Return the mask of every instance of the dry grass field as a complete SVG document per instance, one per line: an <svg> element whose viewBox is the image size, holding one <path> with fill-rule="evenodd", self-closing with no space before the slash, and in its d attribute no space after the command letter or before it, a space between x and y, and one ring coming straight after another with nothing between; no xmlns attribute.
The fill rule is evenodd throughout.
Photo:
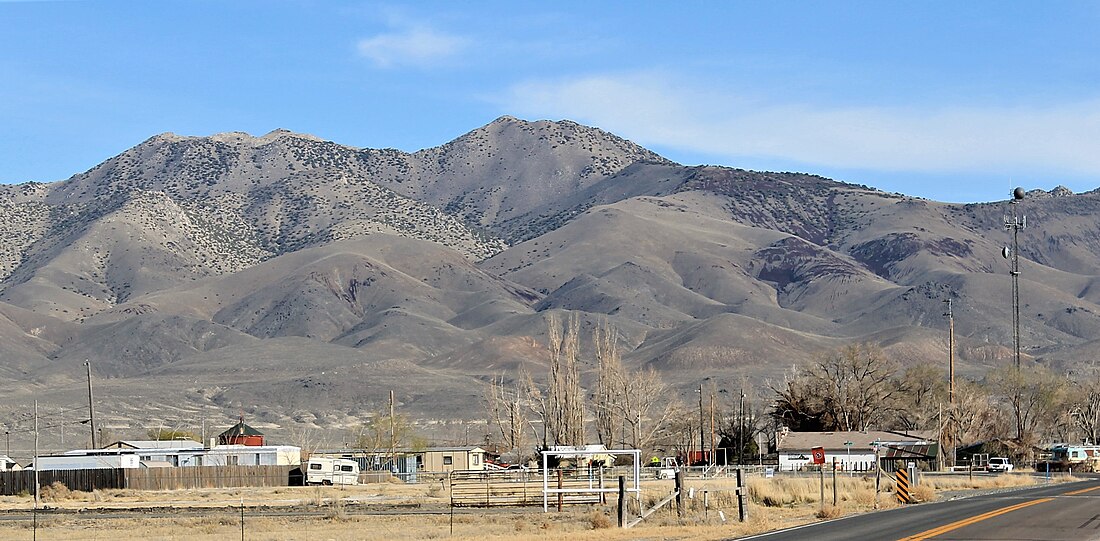
<svg viewBox="0 0 1100 541"><path fill-rule="evenodd" d="M235 539L263 540L323 540L344 541L378 539L397 541L428 539L479 540L608 540L649 539L672 540L721 539L787 527L813 521L872 511L875 501L874 478L840 477L837 481L837 505L833 507L831 481L826 479L824 510L819 499L820 486L817 477L778 477L771 479L751 476L747 481L747 522L738 523L733 479L687 480L696 497L687 500L682 517L667 506L631 530L616 529L614 496L607 505L567 506L563 512L542 513L541 508L457 509L452 519L448 505L450 495L442 485L371 484L352 487L294 487L251 489L217 489L153 492L119 491L73 492L59 486L43 489L43 504L54 510L39 514L36 532L28 512L33 502L26 496L0 497L0 539L13 540L182 540L193 541ZM917 496L924 501L935 500L937 493L1023 486L1043 481L1024 474L969 478L961 476L925 476ZM643 504L649 507L672 492L672 481L647 481L643 486ZM879 508L896 507L886 476L879 497ZM243 530L241 509L244 505Z"/></svg>

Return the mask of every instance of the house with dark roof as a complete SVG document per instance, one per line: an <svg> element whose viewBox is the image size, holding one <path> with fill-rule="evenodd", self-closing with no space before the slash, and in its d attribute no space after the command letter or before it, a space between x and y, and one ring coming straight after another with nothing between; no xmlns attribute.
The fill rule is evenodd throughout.
<svg viewBox="0 0 1100 541"><path fill-rule="evenodd" d="M217 445L223 445L265 446L264 435L256 429L244 423L242 417L239 422L222 433L217 436Z"/></svg>

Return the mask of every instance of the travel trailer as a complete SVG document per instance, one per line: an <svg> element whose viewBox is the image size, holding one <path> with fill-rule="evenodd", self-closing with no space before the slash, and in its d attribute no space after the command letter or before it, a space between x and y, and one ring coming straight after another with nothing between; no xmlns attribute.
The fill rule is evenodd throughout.
<svg viewBox="0 0 1100 541"><path fill-rule="evenodd" d="M359 472L359 467L356 461L348 459L326 458L309 458L307 464L305 481L307 485L353 485L358 484Z"/></svg>

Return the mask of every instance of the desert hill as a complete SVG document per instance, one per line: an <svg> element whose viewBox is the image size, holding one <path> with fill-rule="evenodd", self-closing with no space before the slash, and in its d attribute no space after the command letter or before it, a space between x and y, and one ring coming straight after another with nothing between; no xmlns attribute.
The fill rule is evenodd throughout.
<svg viewBox="0 0 1100 541"><path fill-rule="evenodd" d="M1002 226L1008 202L956 205L893 194L808 174L746 171L727 167L679 165L607 132L566 121L528 121L504 117L441 146L416 152L355 148L280 129L259 137L236 132L203 137L160 134L64 182L0 186L0 362L7 411L23 411L31 399L79 412L86 359L92 361L105 415L118 431L193 421L198 415L244 412L269 429L286 434L304 427L338 432L365 420L394 388L405 411L424 421L481 417L480 391L488 378L543 367L547 315L578 314L585 334L602 319L617 327L627 364L660 369L670 383L688 388L708 376L723 385L781 377L785 369L855 340L876 342L903 363L940 362L947 357L944 299L953 299L961 372L978 374L1011 358L1010 282L1001 248L1012 240ZM1026 358L1064 368L1088 360L1100 326L1100 194L1032 191L1016 209L1029 220L1021 235L1021 329Z"/></svg>

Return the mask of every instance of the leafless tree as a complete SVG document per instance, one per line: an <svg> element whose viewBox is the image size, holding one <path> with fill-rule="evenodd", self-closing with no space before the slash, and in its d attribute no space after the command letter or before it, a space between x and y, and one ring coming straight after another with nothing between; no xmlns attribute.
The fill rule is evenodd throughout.
<svg viewBox="0 0 1100 541"><path fill-rule="evenodd" d="M895 399L900 385L895 377L896 365L877 348L868 344L854 344L843 348L787 379L783 387L775 388L777 399L774 408L775 416L801 430L865 430L873 425L886 423L896 410Z"/></svg>
<svg viewBox="0 0 1100 541"><path fill-rule="evenodd" d="M615 328L604 322L595 329L594 338L598 369L597 388L594 397L596 428L602 443L611 446L615 441L629 448L650 449L670 420L676 408L669 396L668 388L660 374L651 368L633 372L625 368L619 356L618 334ZM621 429L620 437L616 440L614 433Z"/></svg>
<svg viewBox="0 0 1100 541"><path fill-rule="evenodd" d="M940 425L951 416L949 400L949 391L944 371L940 366L929 363L920 363L907 368L898 382L899 390L896 411L897 420L896 427L906 430L918 430L931 428L937 425L937 419Z"/></svg>
<svg viewBox="0 0 1100 541"><path fill-rule="evenodd" d="M531 416L525 416L526 424L531 431L536 441L540 442L542 448L547 448L549 444L549 402L546 395L530 373L526 369L522 369L520 377L523 398L522 402Z"/></svg>
<svg viewBox="0 0 1100 541"><path fill-rule="evenodd" d="M576 314L572 315L564 327L557 315L551 314L548 318L549 369L545 393L529 374L525 374L525 390L530 407L542 420L542 442L544 447L551 445L582 445L585 441L585 397L581 386L578 361L579 349L579 321Z"/></svg>
<svg viewBox="0 0 1100 541"><path fill-rule="evenodd" d="M550 376L548 392L549 410L548 429L553 436L554 443L560 445L584 445L584 396L581 386L580 368L577 364L577 357L580 353L579 337L581 325L574 312L563 327L562 323L553 313L547 321L550 346Z"/></svg>
<svg viewBox="0 0 1100 541"><path fill-rule="evenodd" d="M598 370L597 379L597 388L594 396L593 405L596 430L600 443L610 447L615 443L615 431L625 425L622 421L618 404L621 398L624 371L619 355L617 330L604 320L594 329L593 340Z"/></svg>
<svg viewBox="0 0 1100 541"><path fill-rule="evenodd" d="M623 442L626 446L638 449L650 449L662 432L666 430L668 422L676 416L677 404L669 397L668 388L660 374L651 368L637 372L626 374L623 379L622 398L618 406L619 413L627 428L627 439Z"/></svg>
<svg viewBox="0 0 1100 541"><path fill-rule="evenodd" d="M1076 426L1082 433L1083 439L1094 445L1100 440L1100 367L1094 361L1073 384L1071 394L1072 398L1069 411Z"/></svg>
<svg viewBox="0 0 1100 541"><path fill-rule="evenodd" d="M992 388L996 389L1000 397L1007 406L1014 423L1016 441L1020 444L1027 445L1037 443L1039 426L1044 423L1048 425L1053 421L1058 412L1066 390L1066 382L1044 367L1007 367L994 372L989 376Z"/></svg>
<svg viewBox="0 0 1100 541"><path fill-rule="evenodd" d="M379 453L390 450L392 445L399 448L417 448L425 446L426 442L415 434L413 424L407 415L400 413L395 413L391 421L388 411L379 411L359 427L355 443L355 447L366 451ZM393 437L391 442L391 427Z"/></svg>
<svg viewBox="0 0 1100 541"><path fill-rule="evenodd" d="M514 385L510 388L506 386L504 376L492 379L485 393L485 404L491 426L500 433L503 444L510 450L515 450L523 446L524 427L527 423L520 405L521 395L520 389Z"/></svg>

